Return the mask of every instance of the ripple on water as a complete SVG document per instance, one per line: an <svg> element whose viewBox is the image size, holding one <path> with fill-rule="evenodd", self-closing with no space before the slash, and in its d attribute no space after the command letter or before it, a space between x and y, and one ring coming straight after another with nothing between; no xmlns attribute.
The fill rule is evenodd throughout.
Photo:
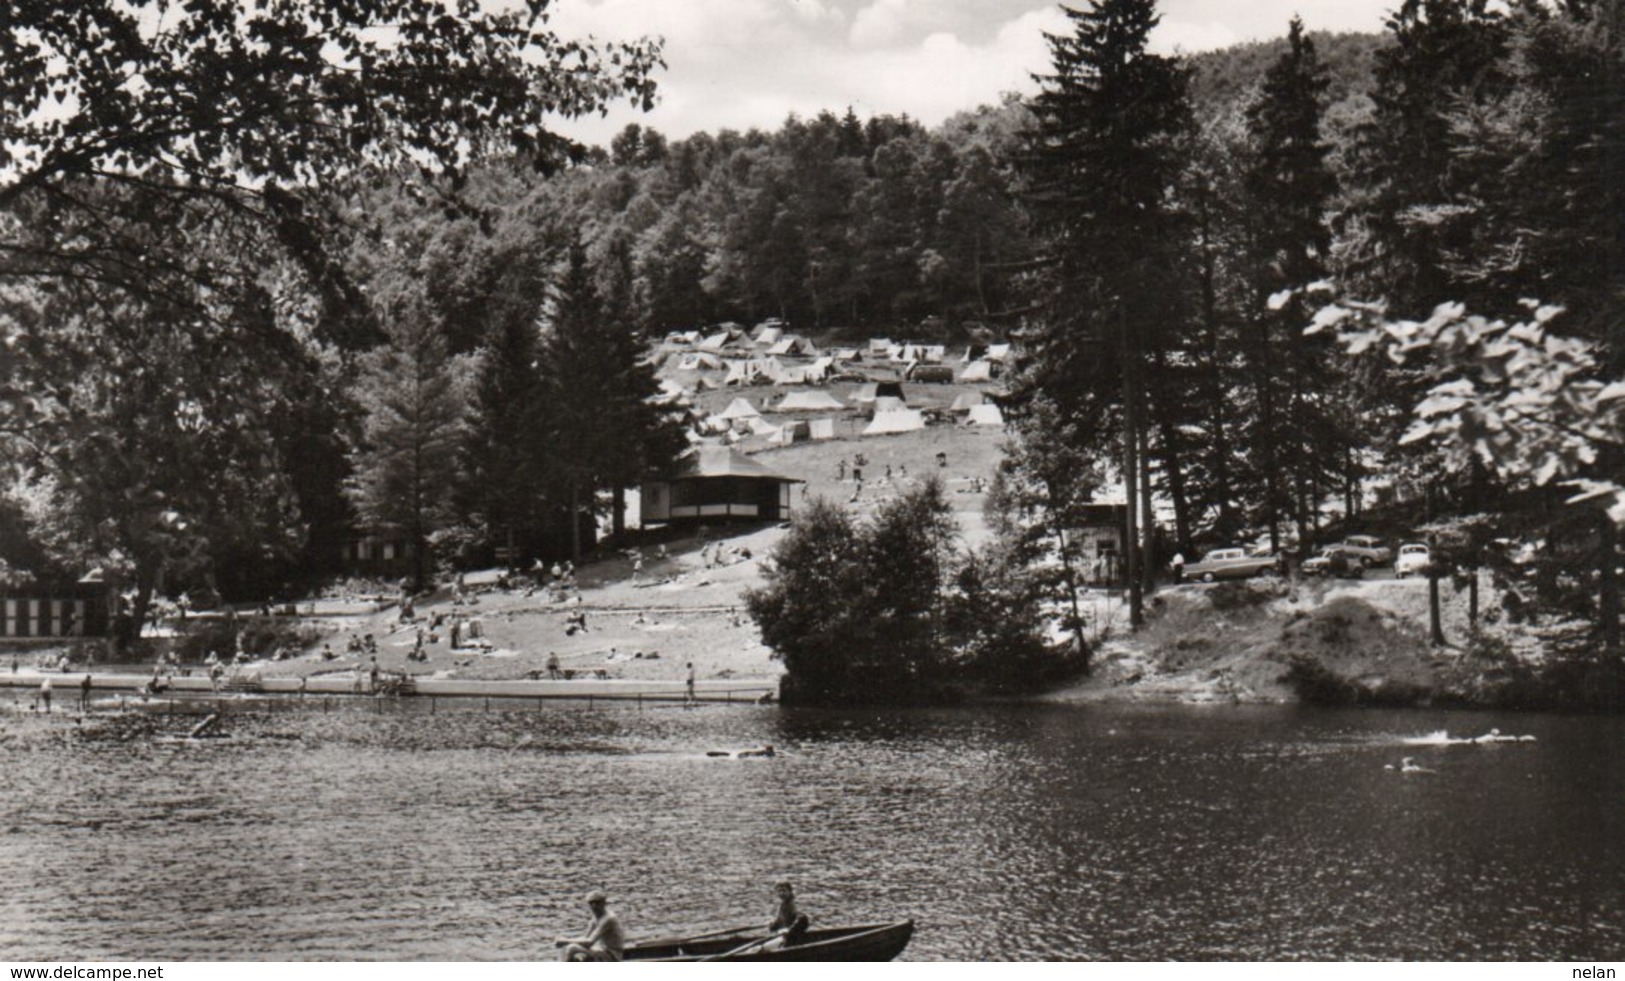
<svg viewBox="0 0 1625 981"><path fill-rule="evenodd" d="M672 933L764 919L774 878L796 879L805 905L821 920L919 919L911 958L1002 959L1592 959L1621 949L1625 909L1615 884L1625 868L1625 777L1613 749L1625 731L1617 720L1482 720L1485 728L1541 729L1539 742L1477 752L1442 746L1425 781L1382 770L1404 737L1464 724L1415 714L1028 707L927 712L818 712L739 707L678 711L548 706L518 713L405 702L231 716L232 739L205 748L156 742L186 720L132 715L76 726L60 718L8 717L0 813L0 880L16 885L0 923L0 948L24 958L502 959L551 957L550 936L579 926L581 891L606 886L635 933ZM782 751L773 761L707 758L706 749L767 743Z"/></svg>

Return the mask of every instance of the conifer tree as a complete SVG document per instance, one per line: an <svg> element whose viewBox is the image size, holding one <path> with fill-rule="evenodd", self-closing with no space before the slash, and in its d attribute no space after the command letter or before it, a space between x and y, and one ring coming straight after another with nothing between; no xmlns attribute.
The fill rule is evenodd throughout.
<svg viewBox="0 0 1625 981"><path fill-rule="evenodd" d="M1189 128L1190 112L1185 71L1174 61L1148 52L1149 34L1158 21L1153 0L1097 0L1084 10L1063 8L1074 29L1070 35L1048 35L1053 73L1038 77L1043 89L1031 104L1036 120L1022 162L1034 224L1048 237L1052 263L1045 322L1035 341L1034 368L1027 383L1051 397L1068 416L1099 409L1090 403L1115 380L1123 423L1121 465L1130 512L1128 564L1132 622L1139 624L1144 556L1138 555L1142 430L1146 361L1171 317L1169 281L1176 267L1179 220L1168 198L1178 173L1177 138Z"/></svg>
<svg viewBox="0 0 1625 981"><path fill-rule="evenodd" d="M572 556L581 558L580 522L583 514L593 510L597 491L623 488L672 459L682 443L680 434L653 400L659 391L652 366L644 357L644 344L622 309L629 290L624 280L630 259L622 250L611 256L608 290L601 290L580 238L571 243L544 313L539 365L546 408L541 421L547 450L548 483L569 517Z"/></svg>
<svg viewBox="0 0 1625 981"><path fill-rule="evenodd" d="M1324 338L1303 336L1301 326L1310 316L1299 294L1271 306L1267 297L1325 277L1331 238L1326 216L1338 187L1327 161L1331 148L1320 132L1327 79L1313 43L1296 17L1290 22L1287 49L1266 73L1259 96L1247 109L1247 125L1253 148L1245 175L1252 254L1251 294L1247 311L1249 372L1255 400L1249 441L1255 470L1262 478L1261 515L1270 532L1272 548L1279 548L1281 516L1295 516L1300 548L1308 548L1322 488L1333 478L1349 479L1343 465L1350 457L1340 423L1342 417Z"/></svg>
<svg viewBox="0 0 1625 981"><path fill-rule="evenodd" d="M422 590L428 581L428 560L434 535L454 522L453 496L459 451L466 418L468 359L451 357L437 324L422 297L408 294L382 310L387 342L362 357L355 399L365 412L360 438L351 455L353 474L344 488L363 526L368 529L404 533L412 541L415 589Z"/></svg>

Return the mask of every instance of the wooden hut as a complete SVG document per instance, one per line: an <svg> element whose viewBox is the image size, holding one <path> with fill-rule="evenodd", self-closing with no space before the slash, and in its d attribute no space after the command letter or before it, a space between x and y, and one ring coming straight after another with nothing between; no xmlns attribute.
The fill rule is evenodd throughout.
<svg viewBox="0 0 1625 981"><path fill-rule="evenodd" d="M755 521L780 521L790 518L791 485L805 481L781 474L730 447L702 445L693 448L681 459L673 472L662 478L645 482L642 487L642 518L643 522L694 523L734 520Z"/></svg>

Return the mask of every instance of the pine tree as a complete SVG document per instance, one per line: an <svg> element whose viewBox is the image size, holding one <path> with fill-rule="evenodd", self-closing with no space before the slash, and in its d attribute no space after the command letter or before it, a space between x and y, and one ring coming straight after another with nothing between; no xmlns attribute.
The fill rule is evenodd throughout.
<svg viewBox="0 0 1625 981"><path fill-rule="evenodd" d="M1176 266L1180 223L1168 198L1178 174L1177 138L1188 129L1190 118L1186 74L1174 60L1148 53L1148 36L1158 21L1153 0L1096 0L1086 11L1063 8L1074 29L1070 35L1047 35L1054 73L1038 77L1043 89L1031 104L1036 120L1022 163L1028 180L1027 195L1035 225L1047 236L1052 250L1052 289L1029 383L1050 396L1067 416L1097 410L1093 403L1116 374L1123 425L1121 464L1130 515L1128 559L1132 622L1140 624L1144 557L1139 554L1144 392L1147 357L1170 318L1170 278Z"/></svg>
<svg viewBox="0 0 1625 981"><path fill-rule="evenodd" d="M509 550L510 559L539 553L544 524L546 446L543 437L543 391L537 363L540 342L535 322L515 317L497 317L481 349L473 388L472 407L463 450L461 508L476 538L488 545Z"/></svg>
<svg viewBox="0 0 1625 981"><path fill-rule="evenodd" d="M1449 115L1452 108L1485 101L1504 89L1508 32L1504 16L1489 8L1487 0L1405 0L1387 23L1394 42L1376 54L1372 117L1358 134L1354 159L1356 196L1346 220L1344 275L1355 287L1390 300L1396 312L1423 316L1441 301L1475 299L1457 295L1447 269L1447 255L1470 238L1472 221L1461 207L1462 188L1455 164Z"/></svg>
<svg viewBox="0 0 1625 981"><path fill-rule="evenodd" d="M682 443L680 433L653 400L659 391L652 366L644 357L645 346L624 312L630 258L621 246L609 258L608 290L601 290L584 246L578 237L569 248L544 315L539 364L546 409L542 422L548 462L548 482L570 519L571 554L578 562L581 556L580 525L582 515L593 509L597 491L623 488L671 461Z"/></svg>
<svg viewBox="0 0 1625 981"><path fill-rule="evenodd" d="M459 452L467 410L468 359L451 357L435 321L421 297L408 296L388 305L384 312L387 343L363 356L355 390L356 400L365 413L359 441L351 455L353 474L344 488L362 525L370 530L398 531L408 535L413 545L415 589L422 590L428 581L428 559L435 534L454 523L453 497Z"/></svg>
<svg viewBox="0 0 1625 981"><path fill-rule="evenodd" d="M1326 340L1304 337L1300 327L1310 316L1299 294L1272 307L1266 301L1273 294L1320 280L1326 276L1331 237L1327 214L1338 186L1327 161L1331 148L1320 132L1328 81L1312 40L1304 34L1302 22L1295 17L1289 25L1288 48L1266 73L1259 96L1247 109L1247 127L1253 145L1244 180L1248 199L1252 293L1247 310L1249 375L1256 402L1249 442L1256 472L1262 477L1261 516L1269 529L1272 547L1279 548L1281 517L1288 514L1295 516L1300 548L1308 549L1323 488L1335 479L1349 480L1344 463L1351 459Z"/></svg>

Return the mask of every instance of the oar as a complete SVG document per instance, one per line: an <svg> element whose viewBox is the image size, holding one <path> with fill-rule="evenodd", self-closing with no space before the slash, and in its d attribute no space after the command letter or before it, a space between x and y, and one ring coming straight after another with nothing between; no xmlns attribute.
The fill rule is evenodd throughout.
<svg viewBox="0 0 1625 981"><path fill-rule="evenodd" d="M711 961L733 957L752 949L763 945L779 937L780 933L772 933L767 936L751 941L737 947L721 953L700 958L699 961Z"/></svg>
<svg viewBox="0 0 1625 981"><path fill-rule="evenodd" d="M641 947L650 946L665 946L681 944L686 944L692 941L714 939L727 936L741 934L754 929L760 929L760 925L747 925L695 935L687 935L667 937L645 940L640 940L637 945Z"/></svg>

